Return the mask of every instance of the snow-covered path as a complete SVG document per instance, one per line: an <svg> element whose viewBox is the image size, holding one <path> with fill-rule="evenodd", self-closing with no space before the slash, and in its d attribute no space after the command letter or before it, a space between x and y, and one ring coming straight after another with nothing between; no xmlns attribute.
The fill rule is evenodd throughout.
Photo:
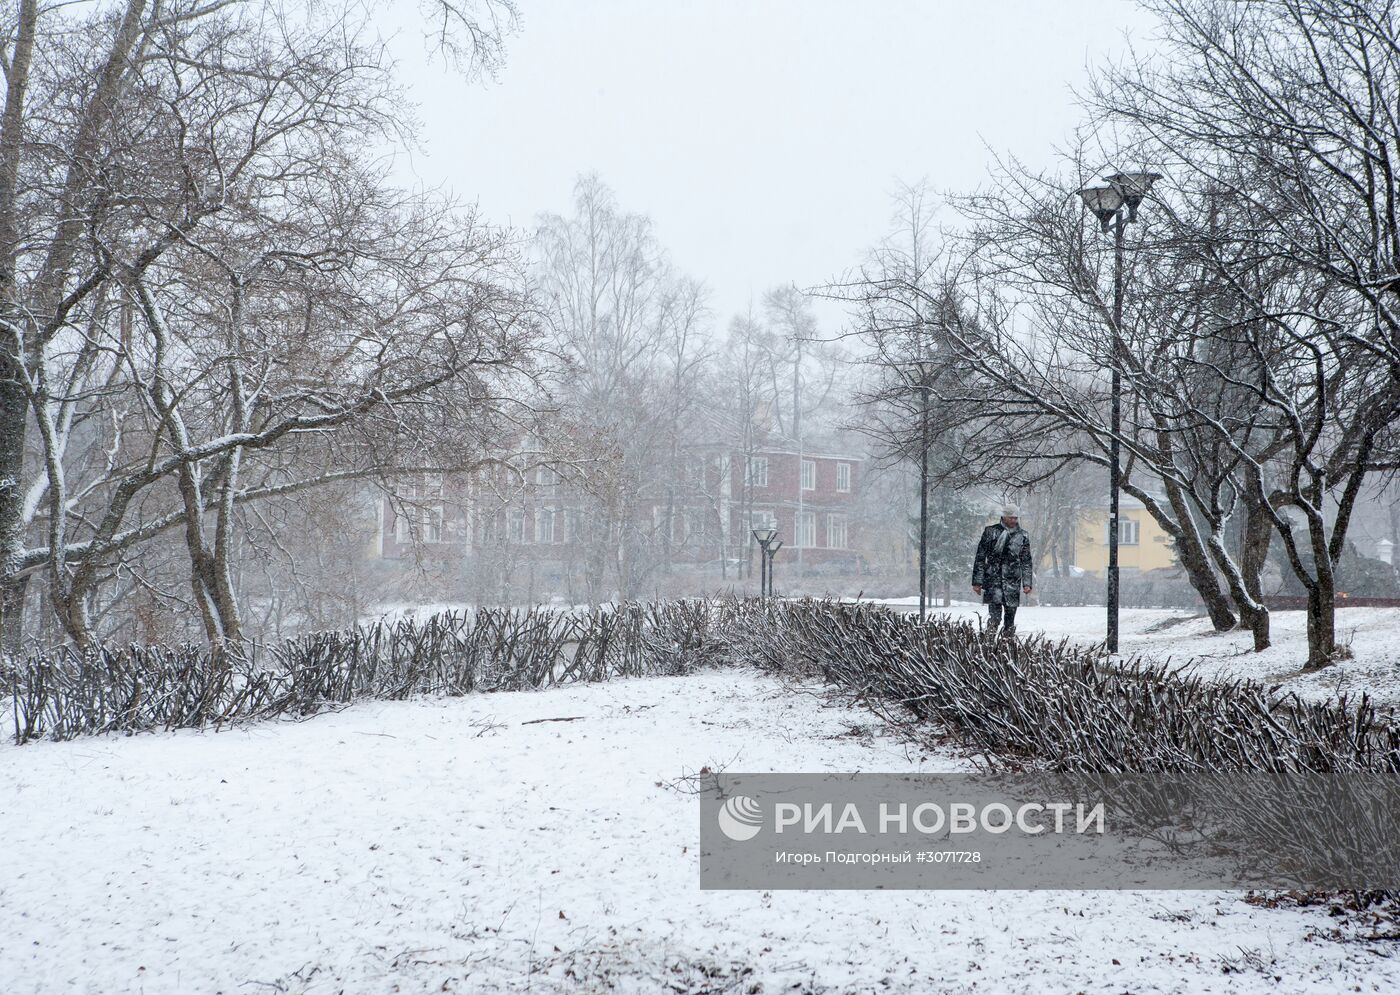
<svg viewBox="0 0 1400 995"><path fill-rule="evenodd" d="M824 703L752 672L730 672L581 686L545 692L367 704L300 723L268 723L220 732L89 739L0 750L0 992L116 993L696 991L840 991L917 992L1394 991L1400 984L1400 965L1387 945L1340 944L1321 938L1334 924L1323 911L1257 909L1230 895L1193 893L700 892L697 868L697 800L668 784L708 764L740 770L954 770L965 764L948 750L924 754L884 733L871 714Z"/></svg>

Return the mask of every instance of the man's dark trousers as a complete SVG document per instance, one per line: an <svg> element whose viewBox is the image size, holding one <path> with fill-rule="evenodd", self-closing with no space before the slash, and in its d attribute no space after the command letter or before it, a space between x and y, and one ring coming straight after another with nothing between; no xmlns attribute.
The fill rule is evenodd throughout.
<svg viewBox="0 0 1400 995"><path fill-rule="evenodd" d="M990 627L993 631L1001 624L1003 635L1015 635L1015 617L1018 606L993 603L988 606Z"/></svg>

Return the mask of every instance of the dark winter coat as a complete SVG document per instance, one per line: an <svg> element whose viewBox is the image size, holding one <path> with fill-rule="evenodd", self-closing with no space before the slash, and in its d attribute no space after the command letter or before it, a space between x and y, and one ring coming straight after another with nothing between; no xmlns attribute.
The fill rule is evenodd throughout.
<svg viewBox="0 0 1400 995"><path fill-rule="evenodd" d="M1022 587L1033 586L1033 569L1029 534L1019 527L1009 530L999 522L985 529L978 544L973 566L972 585L981 587L983 603L1019 606Z"/></svg>

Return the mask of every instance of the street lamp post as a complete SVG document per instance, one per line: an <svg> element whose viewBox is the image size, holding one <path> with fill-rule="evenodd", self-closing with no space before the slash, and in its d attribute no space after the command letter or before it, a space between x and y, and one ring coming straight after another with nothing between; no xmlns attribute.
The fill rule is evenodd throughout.
<svg viewBox="0 0 1400 995"><path fill-rule="evenodd" d="M1126 224L1136 221L1139 206L1160 174L1149 172L1115 173L1105 178L1109 185L1084 188L1078 192L1084 203L1099 220L1105 235L1112 225L1114 235L1113 359L1111 367L1110 458L1110 499L1108 541L1106 647L1111 654L1119 651L1119 497L1121 478L1120 452L1122 319L1124 291L1124 231Z"/></svg>
<svg viewBox="0 0 1400 995"><path fill-rule="evenodd" d="M919 488L919 619L924 620L927 614L927 603L928 585L927 575L928 545L930 417L929 379L928 359L921 357L913 362L917 372L920 397L920 463ZM919 349L922 353L922 335Z"/></svg>
<svg viewBox="0 0 1400 995"><path fill-rule="evenodd" d="M767 571L768 589L767 595L770 599L775 596L774 581L774 559L778 551L783 547L783 540L777 540L765 549L768 565Z"/></svg>
<svg viewBox="0 0 1400 995"><path fill-rule="evenodd" d="M760 547L760 597L765 598L770 595L772 584L772 559L777 550L782 545L781 540L773 547L778 532L777 528L756 528L751 530L752 535Z"/></svg>

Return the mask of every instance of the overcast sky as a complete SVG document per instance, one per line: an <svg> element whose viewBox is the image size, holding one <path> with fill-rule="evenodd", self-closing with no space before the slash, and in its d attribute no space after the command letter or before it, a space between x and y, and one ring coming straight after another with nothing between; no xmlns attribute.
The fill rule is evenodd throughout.
<svg viewBox="0 0 1400 995"><path fill-rule="evenodd" d="M927 178L936 190L970 190L985 176L991 148L1044 164L1081 118L1071 89L1084 81L1086 66L1122 50L1126 31L1139 45L1150 39L1150 23L1125 0L881 0L869 2L813 0L518 0L524 16L498 81L469 85L423 57L421 30L409 13L394 46L422 119L424 148L402 164L409 178L478 202L488 219L529 227L541 211L567 211L575 177L596 170L627 209L650 214L676 265L710 285L720 327L774 284L814 285L833 278L855 263L888 226L895 180Z"/></svg>

